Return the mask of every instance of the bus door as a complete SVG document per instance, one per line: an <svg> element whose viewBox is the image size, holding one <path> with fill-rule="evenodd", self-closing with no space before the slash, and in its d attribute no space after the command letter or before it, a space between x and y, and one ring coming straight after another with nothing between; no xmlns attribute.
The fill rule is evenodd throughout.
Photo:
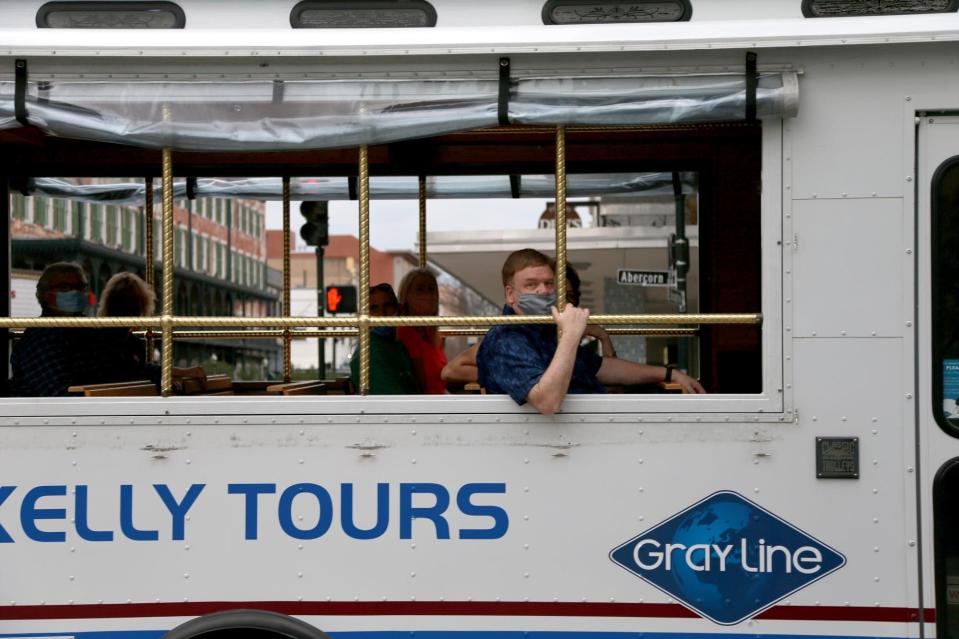
<svg viewBox="0 0 959 639"><path fill-rule="evenodd" d="M922 583L927 623L935 619L936 636L940 638L959 638L959 405L959 229L959 115L939 112L920 112L917 121L915 261L917 326L916 333L916 386L914 416L904 415L904 424L916 423L919 444L917 459L922 535ZM913 313L908 308L906 327ZM907 241L903 250L914 250Z"/></svg>

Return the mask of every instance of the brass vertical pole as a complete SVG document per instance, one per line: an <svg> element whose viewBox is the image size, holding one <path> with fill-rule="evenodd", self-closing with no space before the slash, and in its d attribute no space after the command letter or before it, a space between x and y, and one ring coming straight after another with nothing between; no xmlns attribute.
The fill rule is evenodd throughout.
<svg viewBox="0 0 959 639"><path fill-rule="evenodd" d="M369 394L370 388L370 346L369 323L369 289L370 285L369 242L369 190L368 149L366 145L359 147L359 178L358 182L360 270L359 275L358 308L359 350L360 356L359 376L360 394Z"/></svg>
<svg viewBox="0 0 959 639"><path fill-rule="evenodd" d="M153 177L145 178L145 205L144 209L145 251L145 267L144 272L146 285L150 291L155 291L155 247L154 224L154 186ZM154 333L153 329L147 329L145 337L146 345L146 361L152 362L154 355Z"/></svg>
<svg viewBox="0 0 959 639"><path fill-rule="evenodd" d="M291 313L290 286L290 178L286 176L282 178L283 190L283 280L282 313L283 317L289 317ZM291 337L290 330L287 326L283 332L283 372L285 382L290 382L292 378L291 345Z"/></svg>
<svg viewBox="0 0 959 639"><path fill-rule="evenodd" d="M419 268L426 268L427 256L426 227L426 177L422 175L419 178L419 234L418 238Z"/></svg>
<svg viewBox="0 0 959 639"><path fill-rule="evenodd" d="M162 350L161 369L161 392L163 396L169 396L172 390L173 347L172 322L173 309L174 231L172 154L171 149L163 149L162 154L162 288L161 346ZM164 116L168 117L168 112L165 108Z"/></svg>
<svg viewBox="0 0 959 639"><path fill-rule="evenodd" d="M556 133L556 198L555 233L556 255L556 269L555 276L557 303L557 309L561 311L565 308L567 290L566 285L567 242L566 213L566 171L565 154L566 150L565 139L565 130L564 126L558 126Z"/></svg>

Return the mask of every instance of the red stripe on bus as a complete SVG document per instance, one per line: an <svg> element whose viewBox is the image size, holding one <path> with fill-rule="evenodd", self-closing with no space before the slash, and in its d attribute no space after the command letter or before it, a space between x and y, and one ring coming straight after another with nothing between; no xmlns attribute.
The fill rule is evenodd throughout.
<svg viewBox="0 0 959 639"><path fill-rule="evenodd" d="M299 616L521 616L652 618L698 618L696 613L679 604L576 602L478 602L456 601L364 602L219 601L205 602L132 603L124 604L28 605L0 606L0 620L129 618L144 617L192 617L232 609L258 609ZM826 606L789 606L774 606L755 617L764 620L894 622L918 622L919 609L899 607ZM927 608L923 612L924 622L935 622L935 611Z"/></svg>

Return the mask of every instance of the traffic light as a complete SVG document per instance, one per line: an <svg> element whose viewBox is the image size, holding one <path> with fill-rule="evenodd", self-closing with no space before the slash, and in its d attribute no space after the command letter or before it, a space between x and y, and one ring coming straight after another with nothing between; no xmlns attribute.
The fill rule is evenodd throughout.
<svg viewBox="0 0 959 639"><path fill-rule="evenodd" d="M301 213L307 222L301 226L300 231L301 238L310 246L326 246L328 242L328 202L324 201L305 201L301 203L300 209Z"/></svg>
<svg viewBox="0 0 959 639"><path fill-rule="evenodd" d="M346 285L340 286L326 286L326 310L332 313L357 313L357 287L350 285Z"/></svg>

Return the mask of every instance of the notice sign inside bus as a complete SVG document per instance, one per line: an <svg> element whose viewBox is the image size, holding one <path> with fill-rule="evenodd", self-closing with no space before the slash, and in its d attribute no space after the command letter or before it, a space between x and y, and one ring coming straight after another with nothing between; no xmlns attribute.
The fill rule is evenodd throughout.
<svg viewBox="0 0 959 639"><path fill-rule="evenodd" d="M674 286L675 282L673 274L669 271L649 271L630 269L619 269L617 277L618 284L625 285L634 285L654 287L661 287Z"/></svg>
<svg viewBox="0 0 959 639"><path fill-rule="evenodd" d="M959 605L959 584L949 582L951 583L947 583L947 599L949 605Z"/></svg>

